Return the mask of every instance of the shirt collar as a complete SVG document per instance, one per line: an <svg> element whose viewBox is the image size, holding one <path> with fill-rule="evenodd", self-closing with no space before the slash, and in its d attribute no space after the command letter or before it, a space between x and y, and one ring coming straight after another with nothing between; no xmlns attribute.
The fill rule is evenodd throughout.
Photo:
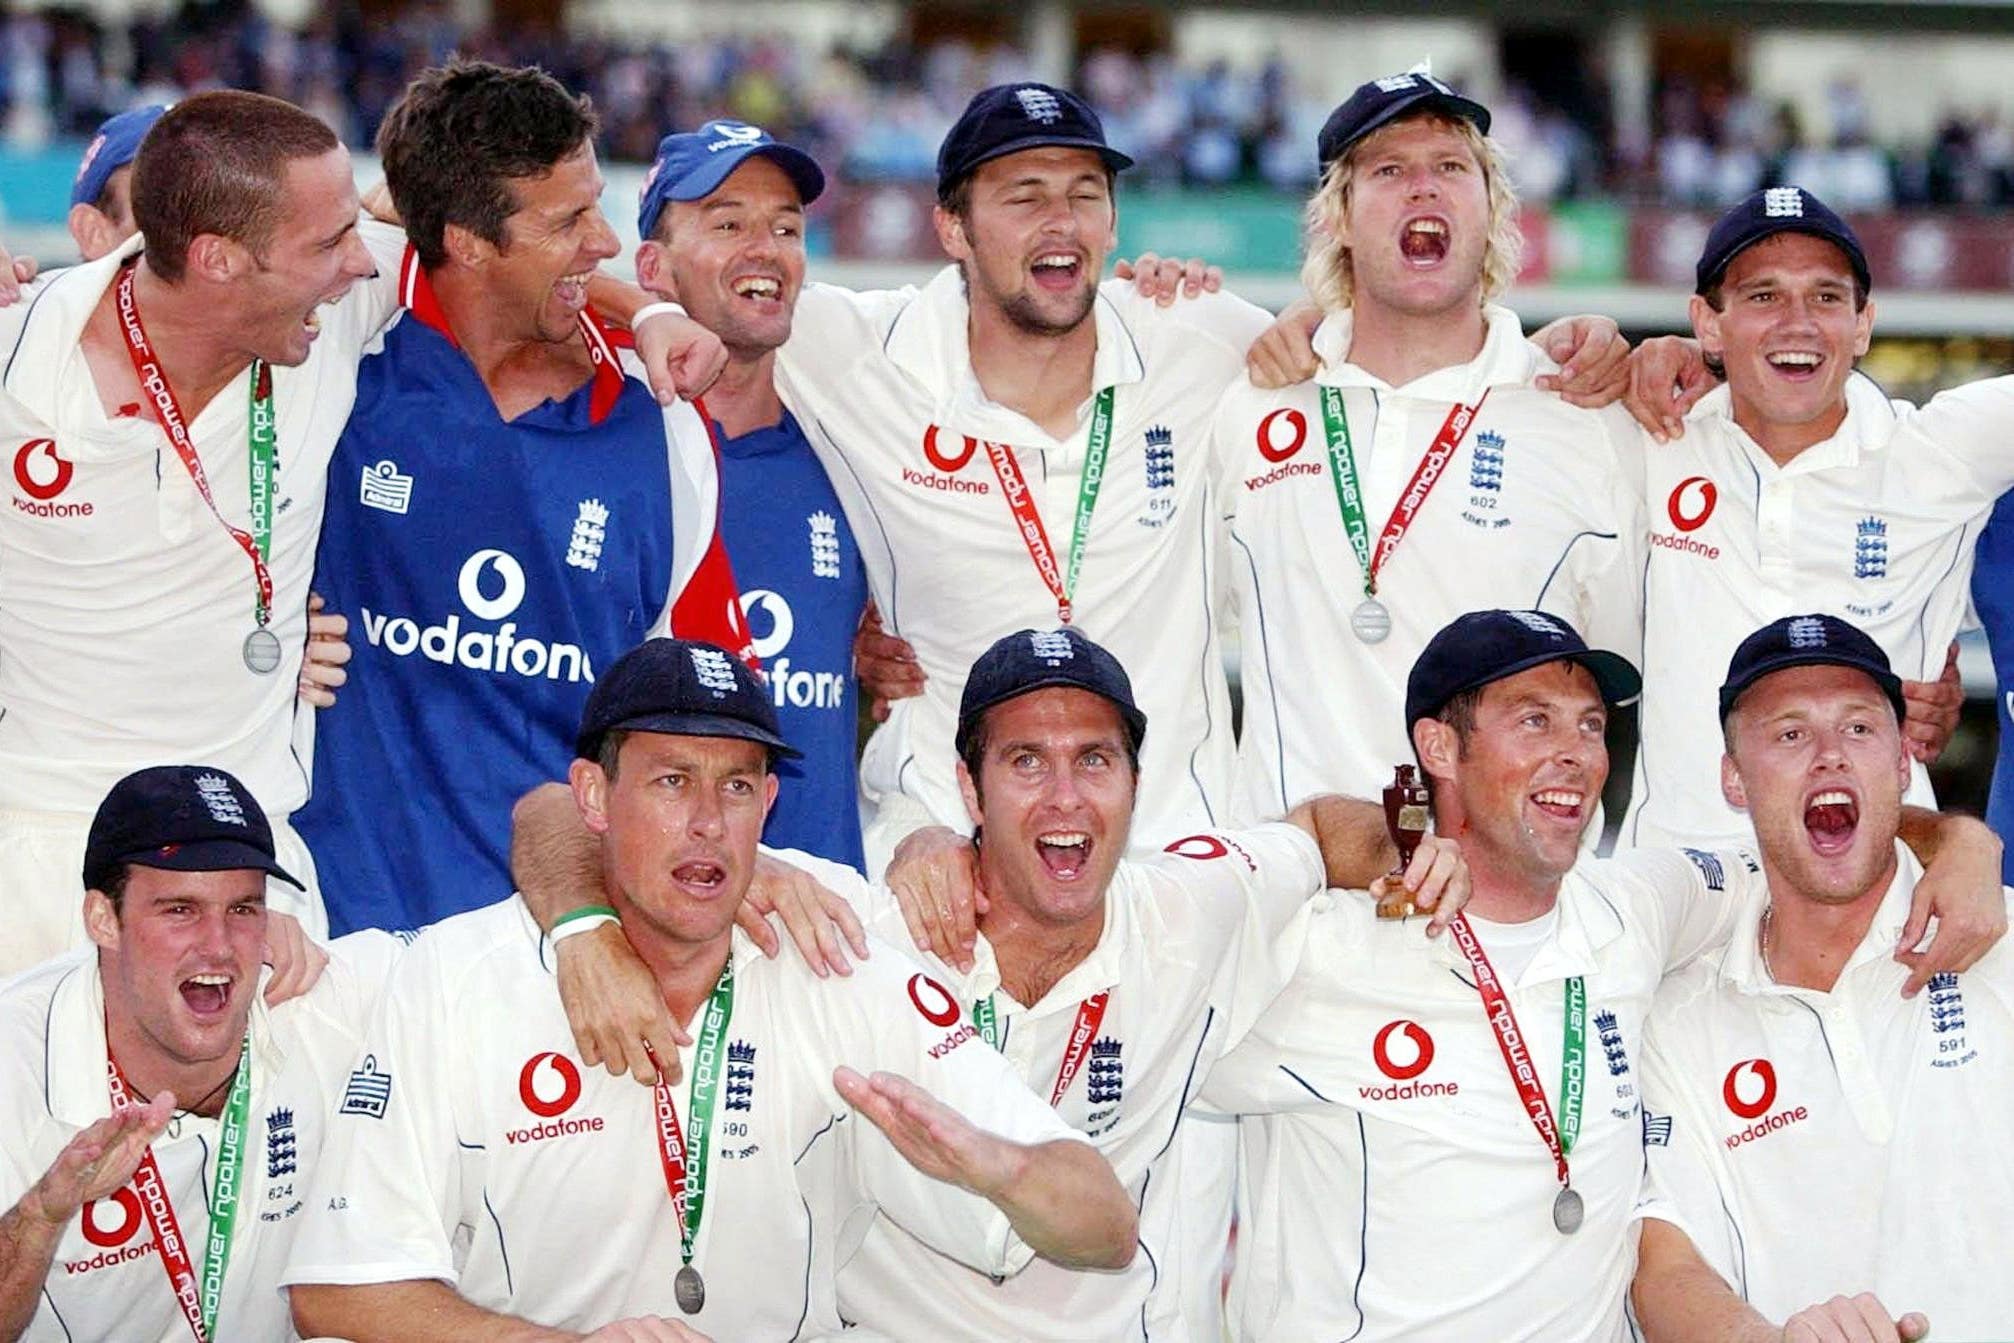
<svg viewBox="0 0 2014 1343"><path fill-rule="evenodd" d="M1486 332L1483 348L1473 360L1428 373L1396 388L1348 361L1353 329L1353 311L1348 309L1327 315L1317 327L1312 343L1320 364L1315 381L1342 388L1368 388L1381 393L1397 392L1410 397L1473 405L1494 385L1528 383L1538 370L1538 351L1525 338L1516 313L1497 305L1484 306Z"/></svg>
<svg viewBox="0 0 2014 1343"><path fill-rule="evenodd" d="M593 366L593 382L589 404L589 423L600 424L610 415L623 390L626 381L612 341L618 334L590 307L585 307L576 319ZM438 333L456 349L461 349L425 270L419 263L416 249L409 244L401 261L400 303L421 323Z"/></svg>
<svg viewBox="0 0 2014 1343"><path fill-rule="evenodd" d="M1104 906L1105 918L1099 941L1085 958L1063 975L1037 1003L1023 1005L1032 1016L1045 1016L1057 1011L1072 1010L1084 999L1119 987L1126 948L1134 933L1134 923L1126 900L1118 898L1109 887ZM1001 978L995 951L982 932L976 939L973 970L965 978L966 993L973 999L985 998L1001 989ZM1124 864L1114 878L1113 887L1124 877Z"/></svg>
<svg viewBox="0 0 2014 1343"><path fill-rule="evenodd" d="M1615 906L1582 873L1585 859L1563 878L1556 904L1558 919L1551 933L1534 954L1522 975L1510 984L1512 989L1596 973L1598 954L1623 934L1622 920ZM1433 943L1429 954L1447 968L1455 970L1466 979L1472 974L1467 960L1451 937L1445 934Z"/></svg>
<svg viewBox="0 0 2014 1343"><path fill-rule="evenodd" d="M109 1115L111 1107L107 1079L108 1054L102 982L98 954L93 950L79 953L76 966L62 978L52 995L45 1038L47 1097L51 1116L61 1122L81 1129ZM271 970L262 969L254 994L249 1025L252 1042L252 1083L254 1091L283 1065L286 1055L276 1039L264 994Z"/></svg>
<svg viewBox="0 0 2014 1343"><path fill-rule="evenodd" d="M1843 390L1848 411L1838 430L1829 438L1804 449L1786 465L1778 466L1734 420L1730 391L1724 382L1693 407L1686 417L1689 421L1714 422L1746 453L1763 479L1801 474L1860 463L1864 456L1885 446L1898 419L1895 406L1871 378L1857 374L1848 379Z"/></svg>
<svg viewBox="0 0 2014 1343"><path fill-rule="evenodd" d="M143 250L143 238L133 235L107 256L54 273L31 297L17 346L5 363L4 390L42 422L71 436L96 426L101 432L107 422L81 349L83 333L99 303L126 263ZM63 454L76 459L79 449L90 455L91 444L65 439ZM84 380L80 389L71 382L80 376Z"/></svg>
<svg viewBox="0 0 2014 1343"><path fill-rule="evenodd" d="M954 430L1017 444L1039 443L1049 438L1024 417L987 399L972 369L969 345L969 305L958 266L944 267L896 317L883 343L888 359L928 392L933 402L932 419ZM1099 291L1092 306L1097 339L1091 385L1094 392L1143 380L1144 364L1136 338L1115 304Z"/></svg>
<svg viewBox="0 0 2014 1343"><path fill-rule="evenodd" d="M1922 877L1922 865L1906 845L1896 840L1897 868L1866 932L1841 972L1841 977L1871 960L1887 960L1896 948L1909 915L1915 887ZM1814 991L1791 985L1779 985L1769 973L1760 952L1759 930L1767 904L1755 901L1742 910L1721 964L1721 979L1741 992L1752 994L1807 994ZM1927 933L1934 933L1934 921Z"/></svg>

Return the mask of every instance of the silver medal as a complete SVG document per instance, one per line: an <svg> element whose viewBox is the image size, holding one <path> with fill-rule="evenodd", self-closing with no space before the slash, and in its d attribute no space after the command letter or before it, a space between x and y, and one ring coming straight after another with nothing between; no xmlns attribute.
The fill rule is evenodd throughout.
<svg viewBox="0 0 2014 1343"><path fill-rule="evenodd" d="M1552 1208L1552 1219L1556 1229L1563 1235L1571 1235L1581 1227L1584 1219L1584 1201L1577 1191L1569 1187L1560 1189Z"/></svg>
<svg viewBox="0 0 2014 1343"><path fill-rule="evenodd" d="M705 1304L705 1286L701 1273L688 1263L680 1268L674 1278L674 1291L676 1302L680 1310L689 1315L697 1314Z"/></svg>
<svg viewBox="0 0 2014 1343"><path fill-rule="evenodd" d="M1352 610L1349 620L1351 631L1360 641L1370 644L1382 642L1390 635L1392 625L1390 611L1375 598L1367 598Z"/></svg>
<svg viewBox="0 0 2014 1343"><path fill-rule="evenodd" d="M242 646L242 657L247 668L257 674L270 674L279 667L282 657L282 646L278 637L269 629L262 626L253 630L245 639Z"/></svg>

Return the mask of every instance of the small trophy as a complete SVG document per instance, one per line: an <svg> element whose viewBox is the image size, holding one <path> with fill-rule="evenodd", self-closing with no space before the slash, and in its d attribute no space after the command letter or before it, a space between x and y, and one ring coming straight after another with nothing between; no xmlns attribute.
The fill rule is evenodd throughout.
<svg viewBox="0 0 2014 1343"><path fill-rule="evenodd" d="M1383 801L1388 831L1398 851L1398 862L1388 879L1388 891L1378 900L1376 912L1379 919L1402 919L1416 912L1409 894L1400 881L1430 825L1430 794L1428 786L1418 778L1415 765L1396 765L1394 781L1383 790Z"/></svg>

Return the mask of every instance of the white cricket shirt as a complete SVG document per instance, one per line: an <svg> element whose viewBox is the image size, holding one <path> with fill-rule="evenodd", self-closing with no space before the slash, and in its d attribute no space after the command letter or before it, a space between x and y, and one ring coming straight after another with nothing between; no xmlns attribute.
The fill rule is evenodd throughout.
<svg viewBox="0 0 2014 1343"><path fill-rule="evenodd" d="M274 589L271 626L284 651L279 667L263 676L244 666L241 644L255 626L256 587L251 561L211 514L160 426L152 418L107 416L78 340L120 265L143 245L137 236L109 257L57 273L0 341L0 536L0 807L91 814L114 782L137 768L169 761L203 761L239 776L276 821L297 808L308 794L307 761L293 750L298 672L306 639L307 599L325 498L327 465L354 401L358 360L367 341L395 314L403 232L365 220L358 230L378 263L378 275L355 283L337 304L320 308L321 330L302 366L272 369L277 445L270 568ZM182 407L221 514L235 527L249 528L249 373L231 382L204 407Z"/></svg>
<svg viewBox="0 0 2014 1343"><path fill-rule="evenodd" d="M856 295L824 285L807 285L776 367L778 386L831 477L859 543L874 597L888 628L911 643L929 680L921 696L899 701L867 746L861 767L864 801L891 814L868 834L869 874L879 875L895 840L931 821L969 833L951 750L959 700L970 665L998 636L1058 625L1057 602L1035 568L980 439L1011 444L1061 568L1067 564L1092 411L1087 400L1072 434L1058 440L1017 413L988 401L972 372L967 341L968 309L957 268L949 266L921 290ZM1233 751L1226 679L1212 609L1215 474L1209 466L1209 418L1269 316L1229 294L1208 295L1161 309L1114 280L1101 286L1093 312L1098 337L1092 389L1115 389L1112 436L1074 599L1075 623L1123 662L1150 725L1134 830L1140 853L1223 820Z"/></svg>
<svg viewBox="0 0 2014 1343"><path fill-rule="evenodd" d="M1760 867L1745 855L1639 851L1608 860L1585 859L1563 879L1555 930L1507 992L1554 1115L1559 1115L1566 979L1583 975L1587 999L1585 1089L1580 1133L1569 1157L1573 1188L1585 1199L1585 1224L1572 1236L1557 1233L1550 1215L1558 1189L1554 1160L1525 1113L1463 956L1449 938L1427 941L1421 921L1379 922L1367 901L1343 899L1313 921L1298 973L1244 1042L1216 1066L1201 1100L1246 1119L1239 1243L1228 1308L1235 1337L1257 1341L1448 1339L1562 1343L1623 1338L1624 1295L1635 1266L1633 1224L1642 1174L1642 1123L1631 1057L1662 973L1726 937L1737 904L1761 895Z"/></svg>
<svg viewBox="0 0 2014 1343"><path fill-rule="evenodd" d="M1975 543L1994 500L2014 482L2014 377L1979 381L1940 394L1921 409L1888 400L1871 380L1857 376L1846 383L1847 417L1836 434L1779 467L1734 423L1726 387L1709 394L1690 412L1682 440L1644 447L1649 536L1641 739L1622 843L1719 845L1746 842L1750 823L1720 793L1717 694L1736 646L1750 633L1786 615L1823 611L1851 621L1880 644L1903 679L1935 680L1967 609ZM1926 771L1918 764L1908 801L1934 807Z"/></svg>
<svg viewBox="0 0 2014 1343"><path fill-rule="evenodd" d="M1485 344L1475 359L1393 387L1348 362L1352 314L1327 316L1313 338L1322 365L1314 381L1264 392L1242 377L1224 398L1212 431L1224 478L1219 497L1230 529L1226 565L1238 612L1244 715L1237 762L1236 815L1242 820L1274 815L1321 791L1374 798L1413 753L1403 709L1407 675L1426 642L1457 615L1483 608L1545 609L1571 624L1589 643L1636 659L1640 642L1641 509L1631 459L1639 450L1634 425L1620 409L1586 411L1531 385L1558 367L1524 339L1515 313L1490 306ZM1391 634L1381 643L1366 643L1351 633L1350 614L1364 600L1362 568L1344 527L1322 414L1321 386L1341 390L1373 555L1388 518L1456 405L1482 405L1400 544L1378 572L1378 599L1391 614Z"/></svg>
<svg viewBox="0 0 2014 1343"><path fill-rule="evenodd" d="M1774 1322L1833 1296L1872 1290L1894 1314L1926 1312L1936 1339L2005 1338L2014 1315L2006 1271L2014 1253L2014 953L2003 943L1963 974L1940 974L1912 1001L1900 997L1909 970L1892 959L1921 870L1912 853L1898 843L1899 869L1870 927L1830 994L1776 984L1757 950L1761 907L1745 910L1728 945L1674 975L1658 993L1646 1037L1643 1066L1651 1203L1644 1212L1682 1226L1707 1262Z"/></svg>
<svg viewBox="0 0 2014 1343"><path fill-rule="evenodd" d="M400 942L390 934L369 930L330 944L330 963L310 992L268 1010L260 991L251 1013L252 1071L240 1199L216 1329L218 1339L272 1340L296 1338L279 1283L326 1127ZM0 1209L11 1207L38 1181L77 1133L110 1113L102 988L96 949L85 949L46 963L0 987ZM191 1330L175 1298L136 1191L130 1183L109 1197L88 1203L62 1235L38 1308L23 1338L32 1343L93 1339L190 1343ZM220 1120L182 1114L152 1146L163 1181L197 1273L201 1273Z"/></svg>
<svg viewBox="0 0 2014 1343"><path fill-rule="evenodd" d="M928 957L930 970L950 986L969 1019L976 1001L992 996L1001 1051L1028 1088L1045 1102L1052 1094L1084 1001L1100 993L1109 995L1082 1065L1056 1107L1059 1116L1098 1146L1140 1207L1140 1255L1121 1272L1072 1271L1039 1259L1015 1277L997 1282L932 1249L888 1218L877 1219L859 1253L839 1276L841 1314L871 1330L897 1337L1055 1340L1183 1339L1182 1299L1192 1285L1177 1229L1202 1191L1181 1177L1185 1148L1172 1142L1181 1113L1213 1061L1241 1037L1291 973L1309 913L1323 905L1323 864L1314 840L1296 826L1277 824L1246 831L1191 836L1151 860L1121 862L1107 890L1104 927L1096 947L1032 1006L1022 1007L1002 987L992 945L981 935L969 975ZM893 894L836 865L799 863L854 902L869 928L893 942L908 936Z"/></svg>
<svg viewBox="0 0 2014 1343"><path fill-rule="evenodd" d="M948 989L894 947L881 942L850 977L817 978L790 947L774 962L734 934L735 987L720 1089L715 1094L703 1215L693 1262L707 1284L703 1310L686 1317L673 1301L681 1244L662 1170L652 1090L579 1062L557 989L549 950L521 901L515 898L440 922L420 935L394 975L347 1096L332 1123L326 1159L284 1282L354 1284L427 1279L446 1281L477 1306L584 1333L618 1318L663 1314L719 1339L791 1339L837 1330L833 1278L878 1210L985 1273L1011 1275L1033 1257L992 1203L915 1171L831 1086L835 1066L902 1073L981 1127L1025 1144L1080 1136L1026 1090L1002 1058L981 1044ZM693 1142L688 1111L694 1047L683 1050L675 1106L688 1148Z"/></svg>

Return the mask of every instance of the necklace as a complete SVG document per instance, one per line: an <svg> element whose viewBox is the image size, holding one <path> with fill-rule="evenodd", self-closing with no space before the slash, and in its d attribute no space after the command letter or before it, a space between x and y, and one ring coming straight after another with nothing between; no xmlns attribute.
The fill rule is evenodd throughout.
<svg viewBox="0 0 2014 1343"><path fill-rule="evenodd" d="M1769 948L1769 934L1772 926L1773 904L1766 906L1759 924L1758 933L1759 948L1765 972L1773 982L1781 983L1770 961Z"/></svg>
<svg viewBox="0 0 2014 1343"><path fill-rule="evenodd" d="M176 1115L198 1115L206 1104L225 1090L235 1078L235 1072L227 1075L207 1093L193 1102L177 1106ZM139 1105L151 1103L152 1096L140 1093L129 1085L128 1090Z"/></svg>

